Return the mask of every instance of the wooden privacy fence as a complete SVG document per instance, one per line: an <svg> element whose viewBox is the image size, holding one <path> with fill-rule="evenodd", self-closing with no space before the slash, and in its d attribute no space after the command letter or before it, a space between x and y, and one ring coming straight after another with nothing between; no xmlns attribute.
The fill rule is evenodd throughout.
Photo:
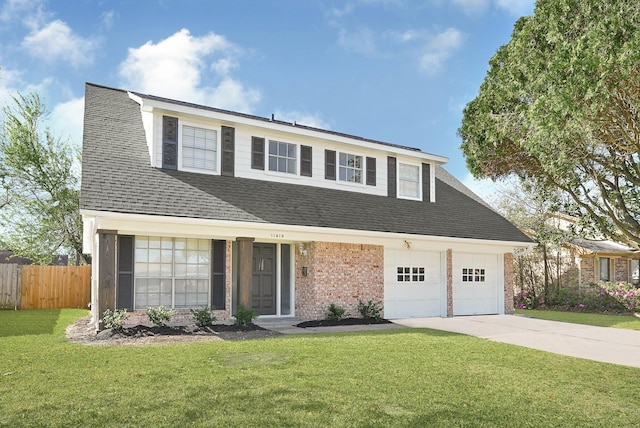
<svg viewBox="0 0 640 428"><path fill-rule="evenodd" d="M21 309L87 308L91 295L91 266L21 266L13 264L0 265L0 308Z"/></svg>

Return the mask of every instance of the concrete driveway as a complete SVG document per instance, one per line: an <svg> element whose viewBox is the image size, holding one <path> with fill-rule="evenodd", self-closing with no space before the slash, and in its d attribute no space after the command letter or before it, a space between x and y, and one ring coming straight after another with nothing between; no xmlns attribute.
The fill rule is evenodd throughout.
<svg viewBox="0 0 640 428"><path fill-rule="evenodd" d="M409 327L435 329L475 336L495 341L527 347L563 355L640 368L640 331L636 331L613 328L600 327L543 320L514 315L485 315L483 316L462 316L450 318L417 318L392 320L397 324Z"/></svg>

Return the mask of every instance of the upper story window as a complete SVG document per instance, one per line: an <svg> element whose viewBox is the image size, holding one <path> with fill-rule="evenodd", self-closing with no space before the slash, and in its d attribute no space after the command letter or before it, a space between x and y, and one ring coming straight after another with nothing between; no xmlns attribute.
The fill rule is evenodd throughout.
<svg viewBox="0 0 640 428"><path fill-rule="evenodd" d="M420 169L418 166L401 163L399 163L399 187L398 191L399 197L415 199L420 199Z"/></svg>
<svg viewBox="0 0 640 428"><path fill-rule="evenodd" d="M181 143L182 157L182 167L213 171L217 171L217 131L188 125L182 125L182 139Z"/></svg>
<svg viewBox="0 0 640 428"><path fill-rule="evenodd" d="M348 182L359 183L363 183L363 156L341 152L339 155L339 180Z"/></svg>
<svg viewBox="0 0 640 428"><path fill-rule="evenodd" d="M297 146L294 144L271 140L269 142L269 156L268 160L269 170L279 172L293 174L297 174Z"/></svg>

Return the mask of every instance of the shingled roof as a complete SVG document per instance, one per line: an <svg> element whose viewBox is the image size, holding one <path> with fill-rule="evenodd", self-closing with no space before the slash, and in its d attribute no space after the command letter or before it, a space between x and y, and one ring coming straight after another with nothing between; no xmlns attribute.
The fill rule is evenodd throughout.
<svg viewBox="0 0 640 428"><path fill-rule="evenodd" d="M347 191L242 178L210 175L160 169L151 166L141 117L139 104L130 99L126 91L88 84L86 88L82 166L81 209L111 212L288 225L292 225L413 234L530 243L530 239L508 221L484 204L461 191L470 192L438 166L436 170L436 203L406 200Z"/></svg>

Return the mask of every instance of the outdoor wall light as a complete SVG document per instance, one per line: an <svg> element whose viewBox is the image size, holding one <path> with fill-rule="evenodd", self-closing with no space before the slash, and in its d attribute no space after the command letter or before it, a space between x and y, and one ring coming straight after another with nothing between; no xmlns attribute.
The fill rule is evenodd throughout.
<svg viewBox="0 0 640 428"><path fill-rule="evenodd" d="M307 277L308 273L308 268L307 266L303 266L302 269L302 275L303 277Z"/></svg>
<svg viewBox="0 0 640 428"><path fill-rule="evenodd" d="M298 249L302 256L307 256L307 252L306 245L303 243L298 243Z"/></svg>

